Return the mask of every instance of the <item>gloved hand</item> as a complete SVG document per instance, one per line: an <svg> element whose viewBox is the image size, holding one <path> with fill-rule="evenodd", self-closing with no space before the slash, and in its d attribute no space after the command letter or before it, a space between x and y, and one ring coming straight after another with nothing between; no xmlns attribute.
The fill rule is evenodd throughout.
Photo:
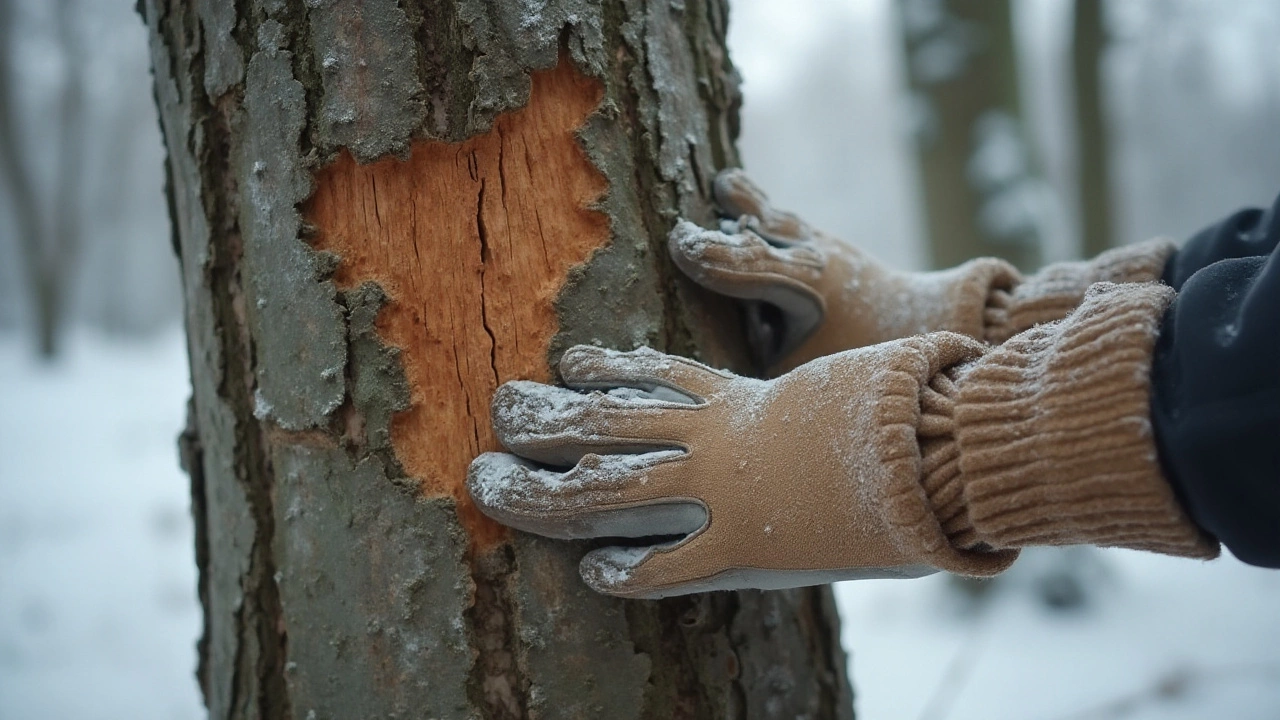
<svg viewBox="0 0 1280 720"><path fill-rule="evenodd" d="M896 272L882 266L856 248L816 230L791 213L775 209L764 194L739 168L720 171L714 182L714 197L720 212L728 218L719 230L707 230L687 221L680 221L669 235L669 251L678 267L697 283L715 292L746 301L748 339L759 364L778 373L822 356L927 332L949 330L975 338L984 337L985 311L993 290L1012 290L1021 278L1014 267L1001 260L985 257L946 271L923 273Z"/></svg>
<svg viewBox="0 0 1280 720"><path fill-rule="evenodd" d="M922 463L918 433L930 433L921 410L922 386L943 369L983 354L983 344L953 333L937 333L820 358L774 380L751 380L647 349L619 352L584 346L573 347L561 359L560 374L570 389L520 381L504 384L493 399L494 426L501 443L514 454L485 453L471 463L467 489L483 512L516 528L559 539L626 538L628 545L610 544L587 553L581 563L582 577L594 589L619 596L649 598L719 589L792 587L859 578L920 576L941 569L973 575L993 575L1011 564L1017 551L960 550L948 542L921 485Z"/></svg>
<svg viewBox="0 0 1280 720"><path fill-rule="evenodd" d="M1037 324L1062 319L1078 306L1089 286L1096 282L1131 283L1156 281L1176 246L1169 240L1155 240L1110 250L1089 261L1053 264L1026 279L1006 262L991 258L977 259L946 271L922 273L897 272L883 267L852 246L816 230L793 214L776 209L740 169L722 170L714 182L714 199L726 219L719 230L706 230L688 221L679 222L669 235L669 251L678 267L697 283L712 291L746 301L748 338L758 364L777 373L820 356L928 332L947 330L995 344Z"/></svg>

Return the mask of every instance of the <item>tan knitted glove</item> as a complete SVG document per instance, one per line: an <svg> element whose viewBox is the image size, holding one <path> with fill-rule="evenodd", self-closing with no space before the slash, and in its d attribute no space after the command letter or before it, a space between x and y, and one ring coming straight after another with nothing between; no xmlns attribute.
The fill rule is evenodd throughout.
<svg viewBox="0 0 1280 720"><path fill-rule="evenodd" d="M689 277L709 290L746 301L751 346L762 365L778 373L823 355L931 331L948 330L996 344L1036 324L1061 319L1077 305L1093 282L1144 282L1157 280L1175 244L1158 240L1108 251L1091 261L1051 265L1027 279L1002 260L982 258L942 272L906 273L886 269L853 247L811 228L794 214L776 209L740 169L723 170L714 182L715 199L721 212L731 218L718 230L706 230L688 222L678 223L669 236L669 250L675 262Z"/></svg>
<svg viewBox="0 0 1280 720"><path fill-rule="evenodd" d="M791 587L857 578L918 576L942 569L973 575L993 575L1009 565L1017 553L958 550L947 542L920 483L921 387L941 369L982 355L982 344L954 333L938 333L820 358L771 382L744 378L645 349L622 353L581 346L566 352L559 367L565 383L588 393L522 381L502 385L493 401L495 429L502 444L518 456L490 452L473 461L467 487L480 508L495 519L527 531L558 538L634 538L636 547L607 546L588 553L580 565L583 577L595 590L623 596L652 598L715 589Z"/></svg>

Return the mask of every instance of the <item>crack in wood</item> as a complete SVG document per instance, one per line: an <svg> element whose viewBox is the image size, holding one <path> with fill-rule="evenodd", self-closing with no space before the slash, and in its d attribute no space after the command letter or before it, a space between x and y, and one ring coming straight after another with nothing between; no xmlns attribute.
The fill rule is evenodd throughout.
<svg viewBox="0 0 1280 720"><path fill-rule="evenodd" d="M605 181L578 144L576 133L601 101L602 87L563 61L556 69L533 74L530 104L498 118L493 131L460 143L418 142L404 161L391 158L360 166L346 153L317 173L315 193L303 211L315 231L312 244L341 258L333 279L344 291L370 280L383 288L390 300L377 319L378 334L388 345L400 348L412 406L392 419L392 446L406 473L418 480L424 496L454 498L462 524L478 550L508 539L508 531L479 514L465 492L466 468L477 453L500 449L489 423L489 399L500 382L516 378L550 381L553 376L546 360L547 347L559 328L554 303L570 270L610 240L609 219L594 207L606 191ZM538 162L505 162L526 155Z"/></svg>
<svg viewBox="0 0 1280 720"><path fill-rule="evenodd" d="M489 399L502 381L519 378L551 381L546 350L559 328L554 303L570 271L610 240L608 218L593 208L606 191L605 181L579 146L575 134L601 101L602 87L563 62L555 70L535 74L529 106L498 118L493 131L457 144L426 142L415 144L407 161L388 159L361 167L345 154L317 174L317 189L304 212L315 229L314 246L341 258L333 279L345 291L369 281L377 283L391 300L377 315L378 336L399 350L411 396L410 408L393 417L391 441L397 459L427 497L451 497L472 544L467 559L475 589L467 619L476 656L470 675L469 695L487 720L527 718L528 681L520 667L523 643L514 631L517 623L511 584L516 568L507 530L478 513L465 490L466 467L478 452L500 449L490 425ZM526 162L507 165L509 157L524 157ZM547 233L552 231L559 242L547 243Z"/></svg>

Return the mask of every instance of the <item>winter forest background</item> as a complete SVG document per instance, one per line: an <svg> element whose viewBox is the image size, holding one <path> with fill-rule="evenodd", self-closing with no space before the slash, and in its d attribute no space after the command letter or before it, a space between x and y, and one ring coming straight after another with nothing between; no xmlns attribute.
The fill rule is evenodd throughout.
<svg viewBox="0 0 1280 720"><path fill-rule="evenodd" d="M0 0L0 157L0 718L193 718L203 716L193 672L199 617L185 476L178 467L175 444L189 394L179 287L163 192L163 154L154 108L145 33L130 0ZM1280 715L1280 574L1247 567L1228 557L1208 565L1124 552L1070 550L1030 553L999 581L976 586L937 576L922 581L845 584L838 588L861 719L908 718L1274 718ZM923 267L931 255L913 133L929 133L929 110L907 78L954 71L964 52L964 36L928 35L948 21L938 0L733 0L730 42L744 81L742 151L747 167L778 202L896 266ZM1269 203L1280 189L1280 4L1270 0L1115 0L1103 3L1106 46L1101 58L1114 241L1130 242L1161 234L1181 238L1242 205ZM979 148L966 171L974 183L998 182L995 226L1029 228L1044 261L1068 259L1081 254L1076 122L1071 70L1072 0L1013 0L1013 23L1023 124Z"/></svg>

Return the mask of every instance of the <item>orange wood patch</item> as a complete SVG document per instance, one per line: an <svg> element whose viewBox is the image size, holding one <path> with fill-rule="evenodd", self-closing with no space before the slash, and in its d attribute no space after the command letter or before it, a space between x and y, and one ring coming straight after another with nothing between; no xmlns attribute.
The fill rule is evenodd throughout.
<svg viewBox="0 0 1280 720"><path fill-rule="evenodd" d="M562 61L556 69L534 74L529 105L499 118L491 132L458 144L420 142L405 162L387 159L361 167L346 153L316 175L316 190L304 213L317 229L314 247L336 253L342 259L335 279L341 287L352 288L372 279L393 298L378 316L378 327L384 342L399 347L412 394L412 407L393 420L392 442L400 462L428 495L456 497L460 516L476 547L485 548L508 537L505 529L478 513L463 486L469 461L480 452L500 449L491 429L489 402L499 383L518 378L550 381L545 352L559 325L552 305L569 271L610 239L609 226L604 214L586 209L605 194L606 181L581 150L574 134L600 102L603 88Z"/></svg>

